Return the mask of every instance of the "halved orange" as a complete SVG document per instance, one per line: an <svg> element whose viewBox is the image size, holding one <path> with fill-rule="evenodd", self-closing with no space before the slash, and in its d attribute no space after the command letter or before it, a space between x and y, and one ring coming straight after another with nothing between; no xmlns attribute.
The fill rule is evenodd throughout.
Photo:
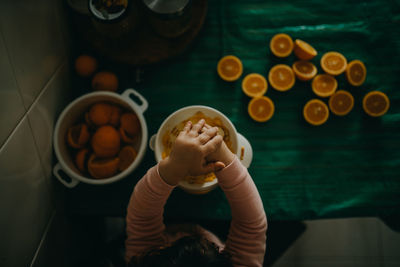
<svg viewBox="0 0 400 267"><path fill-rule="evenodd" d="M123 171L128 168L130 164L134 161L137 156L137 152L132 146L126 145L128 146L123 147L119 153L118 156L119 160L120 158L118 169L121 171Z"/></svg>
<svg viewBox="0 0 400 267"><path fill-rule="evenodd" d="M219 75L223 80L228 81L234 81L238 79L242 74L243 70L243 66L241 61L238 57L231 55L227 55L220 59L217 66L217 71Z"/></svg>
<svg viewBox="0 0 400 267"><path fill-rule="evenodd" d="M242 89L245 94L250 97L255 97L264 95L266 93L268 85L266 80L265 77L257 73L253 73L249 74L243 79L242 84Z"/></svg>
<svg viewBox="0 0 400 267"><path fill-rule="evenodd" d="M297 78L302 81L307 81L312 79L317 74L317 70L316 66L312 63L308 61L305 61L301 60L303 61L296 61L292 66L292 68Z"/></svg>
<svg viewBox="0 0 400 267"><path fill-rule="evenodd" d="M329 116L329 110L327 105L322 101L318 99L313 99L308 101L304 107L303 111L303 115L306 121L311 124L317 126L322 124L326 122Z"/></svg>
<svg viewBox="0 0 400 267"><path fill-rule="evenodd" d="M317 52L314 47L313 47L309 44L301 40L297 39L296 39L294 43L294 53L298 59L299 58L301 60L310 60L316 56L317 54Z"/></svg>
<svg viewBox="0 0 400 267"><path fill-rule="evenodd" d="M112 158L99 158L94 154L92 154L89 159L88 164L88 170L90 174L93 178L100 179L108 178L115 175L118 171L118 167L120 159L118 157Z"/></svg>
<svg viewBox="0 0 400 267"><path fill-rule="evenodd" d="M77 153L75 159L75 163L79 171L81 171L83 174L86 170L86 163L88 159L89 154L89 150L87 148L83 148Z"/></svg>
<svg viewBox="0 0 400 267"><path fill-rule="evenodd" d="M388 110L390 106L390 103L389 99L385 93L378 91L372 91L363 97L363 108L365 112L369 115L373 117L378 117L384 115Z"/></svg>
<svg viewBox="0 0 400 267"><path fill-rule="evenodd" d="M326 74L320 74L316 76L315 76L312 82L312 89L314 93L318 96L323 97L328 97L334 94L336 90L338 85L337 81L333 76Z"/></svg>
<svg viewBox="0 0 400 267"><path fill-rule="evenodd" d="M327 74L334 75L334 76L339 75L345 71L347 67L347 60L341 53L335 52L326 52L322 57L320 63L322 68Z"/></svg>
<svg viewBox="0 0 400 267"><path fill-rule="evenodd" d="M288 35L284 33L280 33L273 36L270 42L270 49L273 54L278 57L286 57L290 55L293 49L293 42L292 38Z"/></svg>
<svg viewBox="0 0 400 267"><path fill-rule="evenodd" d="M366 68L363 62L359 60L352 60L348 65L346 69L346 77L349 83L354 86L359 86L363 84L366 78Z"/></svg>
<svg viewBox="0 0 400 267"><path fill-rule="evenodd" d="M354 103L354 97L347 91L343 90L339 90L329 98L329 102L328 102L331 112L335 114L336 115L343 116L347 114L353 109Z"/></svg>
<svg viewBox="0 0 400 267"><path fill-rule="evenodd" d="M273 102L270 98L265 96L260 96L262 97L256 97L251 100L248 105L248 112L251 118L255 120L255 121L262 122L268 121L273 116L275 109L274 103Z"/></svg>
<svg viewBox="0 0 400 267"><path fill-rule="evenodd" d="M85 144L89 141L90 135L87 125L83 123L80 123L69 128L67 132L67 142L71 147L76 148L83 148Z"/></svg>
<svg viewBox="0 0 400 267"><path fill-rule="evenodd" d="M269 82L273 88L279 91L286 91L290 89L294 86L295 82L295 76L293 71L291 67L287 65L283 64L278 64L271 68L269 72L268 78Z"/></svg>

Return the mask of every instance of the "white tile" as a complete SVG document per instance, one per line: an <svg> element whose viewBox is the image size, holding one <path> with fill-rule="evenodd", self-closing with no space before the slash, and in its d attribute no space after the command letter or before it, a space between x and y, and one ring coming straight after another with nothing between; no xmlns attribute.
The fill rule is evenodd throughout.
<svg viewBox="0 0 400 267"><path fill-rule="evenodd" d="M392 262L396 262L400 263L400 237L400 233L395 231L391 229L385 224L382 222L379 223L380 227L382 236L382 242L383 256L385 261ZM396 266L400 266L400 264L399 265Z"/></svg>
<svg viewBox="0 0 400 267"><path fill-rule="evenodd" d="M0 150L0 208L1 212L0 221L1 236L0 241L0 252L1 266L28 266L32 259L35 251L39 243L53 207L50 196L49 190L34 142L33 136L26 117L24 117L11 136Z"/></svg>
<svg viewBox="0 0 400 267"><path fill-rule="evenodd" d="M60 21L56 13L58 1L48 0L21 0L19 1L0 1L0 22L3 32L5 43L10 56L10 60L14 70L18 86L22 95L24 104L27 109L32 104L34 100L60 64L65 55L65 49L64 42L61 31Z"/></svg>
<svg viewBox="0 0 400 267"><path fill-rule="evenodd" d="M55 125L59 115L68 103L72 101L71 86L71 79L67 59L60 67L34 103L28 113L29 120L38 149L41 161L47 178L51 180L52 174L53 163L55 162L53 150L53 134Z"/></svg>
<svg viewBox="0 0 400 267"><path fill-rule="evenodd" d="M22 117L25 111L21 96L18 89L13 71L9 61L8 54L3 41L3 36L0 28L0 85L0 116L1 120L0 135L0 148Z"/></svg>
<svg viewBox="0 0 400 267"><path fill-rule="evenodd" d="M345 260L357 260L366 258L372 260L376 260L380 261L382 258L382 254L380 242L380 234L378 220L374 218L352 218L350 219L335 219L325 220L305 221L307 228L303 235L299 237L289 249L282 255L282 260L322 259L326 260L327 258Z"/></svg>

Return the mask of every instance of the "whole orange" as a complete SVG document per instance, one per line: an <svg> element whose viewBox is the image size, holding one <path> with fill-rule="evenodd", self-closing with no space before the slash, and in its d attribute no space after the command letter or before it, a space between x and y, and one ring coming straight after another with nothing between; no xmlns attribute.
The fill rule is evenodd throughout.
<svg viewBox="0 0 400 267"><path fill-rule="evenodd" d="M98 65L97 61L94 57L87 55L80 55L75 61L75 69L78 75L82 76L83 77L88 77L92 75L96 70Z"/></svg>
<svg viewBox="0 0 400 267"><path fill-rule="evenodd" d="M104 71L96 73L92 80L92 88L96 91L110 91L114 92L117 91L119 82L117 77L114 73L106 71Z"/></svg>
<svg viewBox="0 0 400 267"><path fill-rule="evenodd" d="M118 154L120 147L120 136L117 130L113 127L109 125L105 125L97 129L92 138L91 143L93 150L97 157L102 157L100 158L108 157L112 157Z"/></svg>

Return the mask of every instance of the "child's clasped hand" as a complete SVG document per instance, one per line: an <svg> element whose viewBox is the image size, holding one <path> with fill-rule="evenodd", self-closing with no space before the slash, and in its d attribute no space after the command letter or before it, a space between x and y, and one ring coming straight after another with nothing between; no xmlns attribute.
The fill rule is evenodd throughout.
<svg viewBox="0 0 400 267"><path fill-rule="evenodd" d="M223 138L218 133L218 127L205 127L205 120L201 119L199 122L193 125L191 121L188 121L185 126L176 139L170 154L168 157L160 162L159 169L160 176L170 185L175 185L186 176L192 176L201 175L220 170L226 166L222 161L208 161L208 157L218 151L223 143Z"/></svg>

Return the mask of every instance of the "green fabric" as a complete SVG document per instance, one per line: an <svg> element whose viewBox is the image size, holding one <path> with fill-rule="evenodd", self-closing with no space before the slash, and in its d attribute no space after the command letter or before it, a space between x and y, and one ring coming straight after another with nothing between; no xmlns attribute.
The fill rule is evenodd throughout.
<svg viewBox="0 0 400 267"><path fill-rule="evenodd" d="M261 195L268 218L274 220L292 220L360 216L400 215L400 13L400 1L381 0L369 1L258 1L252 0L242 1L214 0L209 2L207 18L200 35L184 54L159 65L145 68L143 82L134 87L149 100L149 108L145 113L150 136L155 133L165 118L174 111L185 106L199 104L213 107L227 115L236 127L252 144L254 155L249 171ZM267 76L269 68L278 63L292 64L295 60L294 54L285 59L276 59L269 50L269 41L273 35L281 32L308 42L318 50L318 56L312 60L321 73L319 61L323 53L330 51L340 51L348 60L361 59L367 67L367 81L359 88L349 86L343 74L338 77L339 89L349 90L355 96L355 107L348 116L340 117L331 114L326 124L317 127L307 124L302 116L303 105L310 99L317 98L311 90L310 83L296 81L294 88L287 92L277 92L269 86L266 95L274 101L276 109L273 118L264 124L252 120L247 113L248 97L241 92L241 79L248 73L257 72ZM222 191L217 189L204 196L193 196L178 190L174 191L166 206L166 217L175 218L230 219L230 209ZM90 201L102 203L100 208L124 211L133 186L149 167L155 164L153 152L149 149L140 169L118 184L103 188L94 188L84 185L75 190L76 200L83 209L91 207ZM367 117L362 109L362 97L371 90L379 90L385 92L391 100L391 106L387 114L380 118ZM230 83L221 80L217 75L216 68L218 60L226 54L234 54L243 61L244 73L240 80ZM97 197L104 196L107 200L84 200L84 190L92 191ZM135 77L127 78L126 86L131 86Z"/></svg>

